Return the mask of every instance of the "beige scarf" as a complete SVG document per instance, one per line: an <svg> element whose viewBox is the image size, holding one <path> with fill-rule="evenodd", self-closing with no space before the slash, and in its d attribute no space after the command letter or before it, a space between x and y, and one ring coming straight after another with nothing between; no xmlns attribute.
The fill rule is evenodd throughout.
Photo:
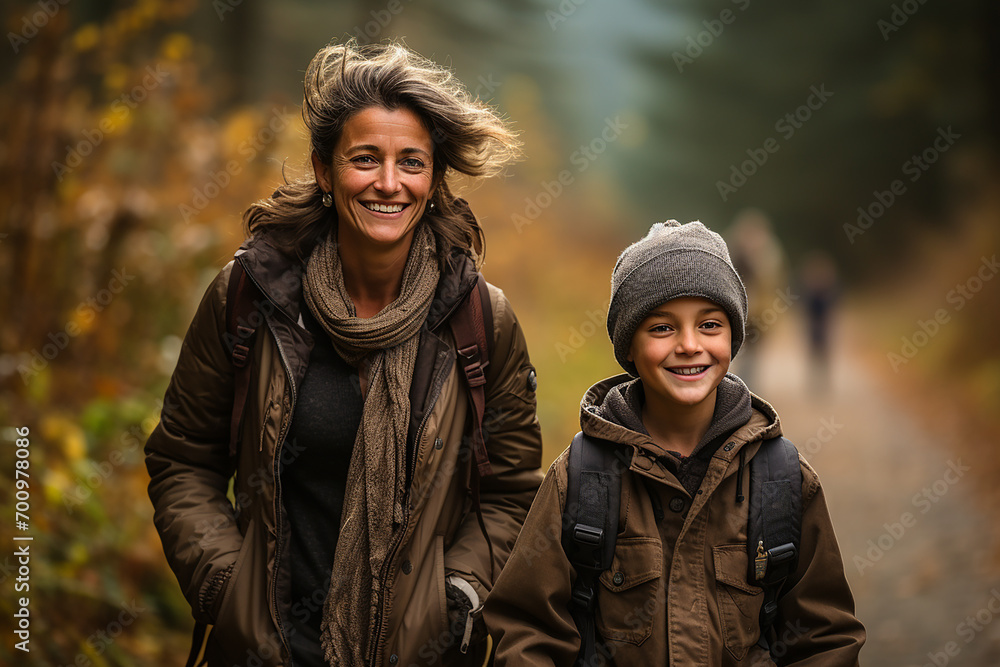
<svg viewBox="0 0 1000 667"><path fill-rule="evenodd" d="M368 364L367 387L361 421L350 464L339 537L337 543L329 593L324 606L321 637L326 661L333 666L361 667L367 663L374 622L374 609L379 608L381 571L394 537L403 521L407 429L410 416L409 393L419 341L418 333L426 318L439 278L435 239L427 224L418 224L404 270L400 296L372 318L358 318L345 286L334 232L316 247L308 260L304 278L304 296L315 317L330 336L338 354L355 367L365 360Z"/></svg>

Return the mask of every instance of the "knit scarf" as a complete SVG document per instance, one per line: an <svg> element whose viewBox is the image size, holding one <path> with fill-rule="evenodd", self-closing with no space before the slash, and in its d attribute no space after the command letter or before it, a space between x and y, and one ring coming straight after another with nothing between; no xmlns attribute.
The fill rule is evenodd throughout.
<svg viewBox="0 0 1000 667"><path fill-rule="evenodd" d="M426 318L439 280L435 238L426 224L418 224L404 270L400 296L372 318L358 318L352 301L347 293L334 231L314 249L307 263L303 284L304 297L319 323L330 336L338 353L351 365L367 364L367 390L348 474L341 525L321 627L321 638L326 660L331 666L362 667L368 660L374 621L373 609L380 608L382 569L403 517L407 428L410 416L409 393L419 341L418 333Z"/></svg>

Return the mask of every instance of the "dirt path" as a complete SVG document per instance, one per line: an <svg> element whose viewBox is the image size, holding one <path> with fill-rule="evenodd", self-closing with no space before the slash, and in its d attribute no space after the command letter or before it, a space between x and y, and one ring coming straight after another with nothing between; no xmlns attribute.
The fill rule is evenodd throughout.
<svg viewBox="0 0 1000 667"><path fill-rule="evenodd" d="M827 492L846 567L857 602L858 614L870 633L861 657L864 665L912 667L956 665L1000 666L1000 573L993 558L997 548L996 520L978 508L969 471L975 463L952 452L946 435L923 431L908 406L897 403L878 385L879 374L867 369L860 356L851 352L864 342L861 327L845 325L838 331L830 388L824 393L809 391L803 326L789 315L761 343L757 374L749 385L776 406L787 436L795 442L820 475Z"/></svg>

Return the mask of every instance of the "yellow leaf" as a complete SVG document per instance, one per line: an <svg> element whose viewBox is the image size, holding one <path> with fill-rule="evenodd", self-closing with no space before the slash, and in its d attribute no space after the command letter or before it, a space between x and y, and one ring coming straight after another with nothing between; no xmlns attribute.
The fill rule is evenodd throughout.
<svg viewBox="0 0 1000 667"><path fill-rule="evenodd" d="M88 23L81 27L74 35L72 39L73 46L77 51L81 52L89 50L96 46L100 39L100 29L95 23Z"/></svg>
<svg viewBox="0 0 1000 667"><path fill-rule="evenodd" d="M164 40L161 49L163 56L170 60L179 61L189 57L193 49L192 41L186 34L174 32L168 35Z"/></svg>
<svg viewBox="0 0 1000 667"><path fill-rule="evenodd" d="M73 481L64 471L60 470L48 469L43 478L44 493L47 501L50 506L56 506L62 503L65 495L72 485Z"/></svg>
<svg viewBox="0 0 1000 667"><path fill-rule="evenodd" d="M113 63L108 66L103 79L103 83L106 90L111 91L118 91L123 90L128 82L129 68L120 63Z"/></svg>

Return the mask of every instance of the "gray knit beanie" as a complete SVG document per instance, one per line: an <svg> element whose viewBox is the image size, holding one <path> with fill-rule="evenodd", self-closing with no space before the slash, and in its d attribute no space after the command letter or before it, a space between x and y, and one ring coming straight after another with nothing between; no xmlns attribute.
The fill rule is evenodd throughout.
<svg viewBox="0 0 1000 667"><path fill-rule="evenodd" d="M735 357L743 342L748 305L745 289L731 261L726 244L720 235L707 229L701 222L678 223L675 219L653 225L645 237L625 249L619 257L613 272L611 296L607 325L618 363L630 374L637 376L636 366L627 359L634 333L642 321L652 309L672 299L680 297L703 297L721 306L728 316L732 332L732 356Z"/></svg>

